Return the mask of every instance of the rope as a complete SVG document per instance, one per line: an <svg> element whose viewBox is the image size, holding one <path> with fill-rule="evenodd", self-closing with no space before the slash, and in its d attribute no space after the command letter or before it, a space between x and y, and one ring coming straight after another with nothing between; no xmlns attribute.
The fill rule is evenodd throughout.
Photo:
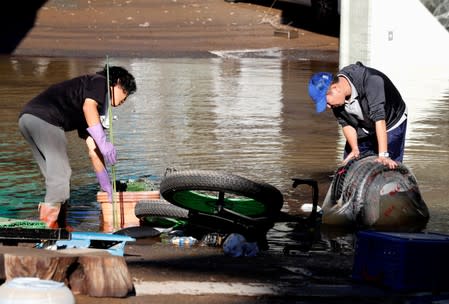
<svg viewBox="0 0 449 304"><path fill-rule="evenodd" d="M106 67L107 85L108 101L107 99L108 105L109 127L109 135L110 141L113 145L114 143L113 130L112 120L113 122L112 111L112 107L110 94L110 90L109 67L109 60L107 55L106 57ZM112 184L113 188L112 201L113 223L113 228L118 231L118 215L116 211L117 210L116 193L116 184L115 182L116 178L115 169L115 165L111 165L112 177Z"/></svg>

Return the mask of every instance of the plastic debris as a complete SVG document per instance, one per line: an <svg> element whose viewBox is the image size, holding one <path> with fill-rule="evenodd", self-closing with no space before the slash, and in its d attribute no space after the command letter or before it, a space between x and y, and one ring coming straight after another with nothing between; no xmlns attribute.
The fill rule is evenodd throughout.
<svg viewBox="0 0 449 304"><path fill-rule="evenodd" d="M181 237L175 236L170 239L170 243L174 245L176 245L180 247L190 247L195 245L198 241L196 238L189 236L190 237L182 236Z"/></svg>
<svg viewBox="0 0 449 304"><path fill-rule="evenodd" d="M214 247L221 247L223 244L226 237L226 234L214 233L209 233L204 236L201 241L201 245L205 246Z"/></svg>
<svg viewBox="0 0 449 304"><path fill-rule="evenodd" d="M225 255L236 257L242 257L240 256L251 257L256 256L259 252L259 248L256 242L247 242L244 236L240 234L236 233L231 233L226 239L223 244L223 248Z"/></svg>

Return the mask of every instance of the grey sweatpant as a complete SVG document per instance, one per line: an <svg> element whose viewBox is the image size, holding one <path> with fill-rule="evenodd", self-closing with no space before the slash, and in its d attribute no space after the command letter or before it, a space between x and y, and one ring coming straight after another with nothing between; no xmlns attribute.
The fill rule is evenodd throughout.
<svg viewBox="0 0 449 304"><path fill-rule="evenodd" d="M67 139L63 129L48 123L39 118L29 114L23 114L19 120L19 129L24 137L30 145L34 157L45 179L46 191L44 203L62 203L69 199L70 195L70 184L71 170L67 152Z"/></svg>

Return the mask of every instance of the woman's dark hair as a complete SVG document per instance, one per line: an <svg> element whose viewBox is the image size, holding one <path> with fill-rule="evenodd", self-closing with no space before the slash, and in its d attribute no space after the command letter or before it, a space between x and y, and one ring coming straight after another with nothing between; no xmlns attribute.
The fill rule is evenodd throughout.
<svg viewBox="0 0 449 304"><path fill-rule="evenodd" d="M137 89L135 80L133 75L128 72L125 68L117 66L109 66L109 77L110 86L115 86L113 85L119 84L126 91L128 95L135 93ZM105 65L104 69L97 73L106 77L107 73L108 66Z"/></svg>

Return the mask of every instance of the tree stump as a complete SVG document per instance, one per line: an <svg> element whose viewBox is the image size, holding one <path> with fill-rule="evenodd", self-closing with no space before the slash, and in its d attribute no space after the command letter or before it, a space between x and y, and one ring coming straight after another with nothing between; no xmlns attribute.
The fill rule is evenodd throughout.
<svg viewBox="0 0 449 304"><path fill-rule="evenodd" d="M124 257L118 256L81 256L77 259L79 265L70 276L69 280L71 289L74 294L84 294L96 297L125 297L129 295L135 295L134 287L132 283L132 279L129 273Z"/></svg>
<svg viewBox="0 0 449 304"><path fill-rule="evenodd" d="M69 268L78 258L69 256L70 257L52 257L24 256L12 254L5 254L4 258L6 279L8 280L17 277L37 277L41 279L63 282L66 280L68 267Z"/></svg>
<svg viewBox="0 0 449 304"><path fill-rule="evenodd" d="M64 282L71 289L74 294L82 294L95 297L124 297L135 294L131 276L130 275L124 257L120 256L112 256L106 250L90 249L80 249L52 250L7 246L0 246L0 279L4 279L9 280L16 277L36 277L42 279Z"/></svg>

